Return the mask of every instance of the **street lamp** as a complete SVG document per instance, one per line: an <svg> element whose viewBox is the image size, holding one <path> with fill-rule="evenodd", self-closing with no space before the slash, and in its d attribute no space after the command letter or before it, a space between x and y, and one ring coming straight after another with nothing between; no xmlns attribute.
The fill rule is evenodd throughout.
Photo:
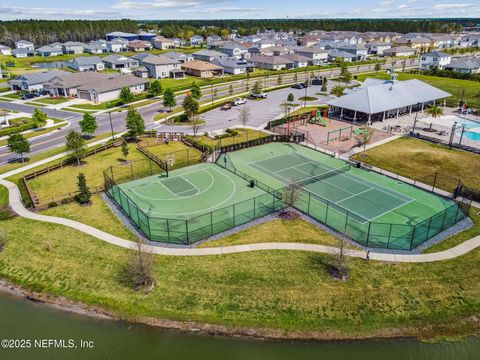
<svg viewBox="0 0 480 360"><path fill-rule="evenodd" d="M112 122L111 111L109 111L109 118L111 130L112 140L116 139L115 138L114 135L113 126Z"/></svg>
<svg viewBox="0 0 480 360"><path fill-rule="evenodd" d="M415 117L413 126L411 134L413 136L415 136L415 132L417 119L418 115L418 108L415 114ZM421 104L419 101L417 104L417 107L421 105Z"/></svg>

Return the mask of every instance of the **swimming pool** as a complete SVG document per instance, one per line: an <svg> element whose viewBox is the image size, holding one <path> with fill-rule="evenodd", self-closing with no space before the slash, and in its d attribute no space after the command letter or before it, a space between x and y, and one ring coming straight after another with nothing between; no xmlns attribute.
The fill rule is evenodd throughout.
<svg viewBox="0 0 480 360"><path fill-rule="evenodd" d="M480 122L475 121L466 119L459 117L458 125L462 125L465 127L465 131L463 135L464 138L469 139L475 141L480 141ZM461 135L461 131L457 132L458 137L459 136Z"/></svg>
<svg viewBox="0 0 480 360"><path fill-rule="evenodd" d="M451 129L454 123L456 122L458 126L464 125L465 130L462 138L468 139L474 141L480 141L480 122L468 119L468 115L466 120L464 116L456 115L446 115L439 117L435 118L429 117L421 120L421 122L430 125L435 125L440 126L447 129ZM461 129L458 129L456 133L457 136L461 136Z"/></svg>

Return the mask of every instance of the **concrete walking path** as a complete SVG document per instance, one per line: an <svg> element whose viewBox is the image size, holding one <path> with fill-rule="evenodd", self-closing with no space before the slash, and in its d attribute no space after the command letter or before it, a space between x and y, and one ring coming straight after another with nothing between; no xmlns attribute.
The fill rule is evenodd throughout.
<svg viewBox="0 0 480 360"><path fill-rule="evenodd" d="M305 251L330 254L334 254L338 252L338 248L327 246L310 244L294 243L256 243L258 244L243 245L209 248L176 248L147 245L143 246L144 251L154 254L172 256L197 256L230 254L253 251L268 250L288 250ZM43 215L27 210L22 203L19 189L14 183L1 179L0 184L5 186L9 192L9 203L14 212L23 217L34 220L64 225L82 232L114 245L129 249L137 249L137 243L112 235L88 225L72 220L64 218ZM480 235L452 248L441 252L426 254L408 254L370 253L370 260L390 262L421 263L432 262L456 258L467 253L480 246ZM365 251L353 250L344 250L347 256L359 258L365 258Z"/></svg>

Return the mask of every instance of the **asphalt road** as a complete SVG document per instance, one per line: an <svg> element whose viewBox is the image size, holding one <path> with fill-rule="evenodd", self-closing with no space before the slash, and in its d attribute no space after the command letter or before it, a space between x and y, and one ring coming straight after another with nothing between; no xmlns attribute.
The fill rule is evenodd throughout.
<svg viewBox="0 0 480 360"><path fill-rule="evenodd" d="M61 129L39 137L30 139L31 145L31 155L59 147L64 145L66 136L69 131L79 129L78 123L82 118L83 114L59 110L42 108L50 117L67 120L70 125ZM200 101L212 100L212 92L216 91L215 100L230 95L229 91L231 84L236 92L246 92L247 86L251 88L256 81L260 81L264 87L278 86L278 74L247 80L242 80L202 87L203 96ZM262 101L258 102L258 119L251 120L251 126L269 121L268 117L274 114L273 118L279 115L278 109L277 92L279 98L283 98L286 92L291 92L295 89L283 89L268 93L269 98L273 100L273 107L268 101L263 108ZM167 128L153 122L154 116L166 110L160 101L137 109L144 119L147 131L158 127L162 131ZM210 116L210 112L202 114L202 118L212 118L211 124L200 131L210 131L215 128L222 129L230 127L234 120L230 114L223 116L214 115L221 110L213 110ZM113 132L121 132L125 130L125 123L126 111L111 113ZM0 101L0 108L15 110L33 114L35 106ZM98 128L95 135L103 134L111 131L109 115L105 113L97 116ZM0 165L18 159L15 155L9 153L7 147L0 147ZM314 76L321 76L334 77L339 75L340 69L322 69L311 72ZM349 66L351 73L373 71L373 65ZM289 74L282 74L282 84L293 83L295 76L294 72ZM305 73L297 73L297 82L301 82L308 78L309 74ZM176 108L180 107L185 95L178 95ZM407 67L419 65L417 59L412 63L408 60ZM401 62L397 61L396 68L401 68ZM257 114L257 109L252 109L252 113ZM385 68L389 68L390 64L386 64ZM180 131L186 131L183 126Z"/></svg>

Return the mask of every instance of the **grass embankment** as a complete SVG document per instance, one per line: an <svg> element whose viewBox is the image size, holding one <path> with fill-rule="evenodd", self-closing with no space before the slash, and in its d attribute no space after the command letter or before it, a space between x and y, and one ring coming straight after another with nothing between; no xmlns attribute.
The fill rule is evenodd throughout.
<svg viewBox="0 0 480 360"><path fill-rule="evenodd" d="M67 124L65 123L63 124L56 125L48 128L37 130L34 129L33 131L26 133L22 135L27 139L33 138L42 135L52 132L61 128ZM0 146L2 146L7 145L8 141L9 140L0 140Z"/></svg>
<svg viewBox="0 0 480 360"><path fill-rule="evenodd" d="M176 169L201 162L201 151L188 146L181 142L176 141L172 141L167 144L161 142L157 142L155 138L143 138L140 143L142 145L147 147L147 150L164 161L173 160L173 164L168 168L171 170Z"/></svg>
<svg viewBox="0 0 480 360"><path fill-rule="evenodd" d="M465 80L423 75L421 74L398 73L398 80L404 80L417 79L439 88L453 95L448 100L454 102L458 107L458 103L462 100L463 93L464 91L464 99L470 107L479 108L480 106L480 86L478 82L474 81ZM358 75L358 80L361 81L368 77L380 78L385 79L389 79L389 74L383 73L379 73L377 74L364 74Z"/></svg>
<svg viewBox="0 0 480 360"><path fill-rule="evenodd" d="M218 240L202 243L197 247L214 247L238 245L251 244L263 242L268 238L268 242L284 242L301 243L316 244L339 247L339 241L336 237L305 221L300 219L292 220L283 220L277 219L259 225ZM347 243L346 248L356 248L353 244Z"/></svg>
<svg viewBox="0 0 480 360"><path fill-rule="evenodd" d="M234 136L230 136L219 139L215 139L204 135L200 135L196 137L194 141L201 145L209 147L214 147L218 145L221 146L226 146L264 137L269 135L261 131L250 129L246 129L236 128L235 131L238 131L238 134Z"/></svg>
<svg viewBox="0 0 480 360"><path fill-rule="evenodd" d="M329 276L327 268L333 259L328 255L303 252L279 251L266 251L229 255L198 257L178 257L158 256L154 272L156 287L150 293L135 292L120 282L122 267L127 261L128 251L100 241L70 228L18 218L0 222L8 240L5 249L0 255L0 276L28 289L44 293L48 296L61 296L96 307L102 307L124 319L140 320L145 317L204 322L221 325L259 329L264 328L275 329L262 334L279 336L288 332L295 336L331 338L347 338L373 336L420 336L424 337L466 335L478 332L479 327L477 318L480 308L480 253L478 249L458 259L427 264L390 264L349 258L350 278L345 282L339 282ZM259 231L257 241L267 242L274 240L269 232Z"/></svg>
<svg viewBox="0 0 480 360"><path fill-rule="evenodd" d="M359 160L398 174L414 179L419 179L436 172L456 178L460 179L468 186L473 188L480 189L480 156L469 152L455 149L450 149L443 145L437 145L426 141L404 137L370 149L365 152L365 157L360 154L355 155L354 158Z"/></svg>

